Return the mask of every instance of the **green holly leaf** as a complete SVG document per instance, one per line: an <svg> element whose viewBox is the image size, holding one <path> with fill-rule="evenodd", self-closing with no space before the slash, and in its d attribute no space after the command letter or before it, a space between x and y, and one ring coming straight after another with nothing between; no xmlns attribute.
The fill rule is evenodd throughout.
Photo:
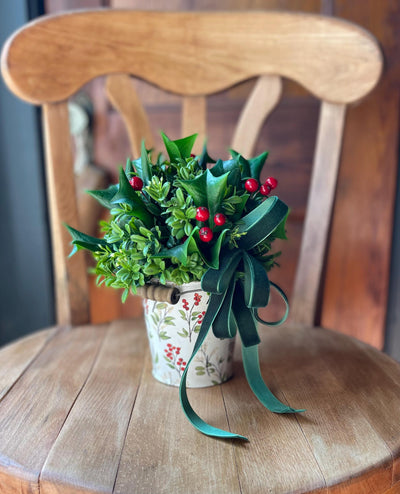
<svg viewBox="0 0 400 494"><path fill-rule="evenodd" d="M248 161L241 155L234 150L231 149L229 150L234 160L237 160L238 162L241 173L241 177L242 179L251 177L250 166Z"/></svg>
<svg viewBox="0 0 400 494"><path fill-rule="evenodd" d="M199 231L199 227L196 226L186 240L181 244L168 249L163 249L159 252L151 256L151 258L169 258L176 257L183 266L187 266L188 260L188 254L193 253L193 250L198 251L197 245L193 239L194 234Z"/></svg>
<svg viewBox="0 0 400 494"><path fill-rule="evenodd" d="M238 160L231 159L226 161L218 160L215 166L210 169L211 172L215 177L220 176L228 172L229 172L227 184L230 185L236 185L239 183L241 175L240 168Z"/></svg>
<svg viewBox="0 0 400 494"><path fill-rule="evenodd" d="M134 191L128 180L122 167L121 166L119 176L119 187L117 192L110 202L113 204L124 203L129 205L132 209L132 215L140 219L148 226L153 226L154 222L153 216L146 208L142 200L136 191Z"/></svg>
<svg viewBox="0 0 400 494"><path fill-rule="evenodd" d="M207 207L207 175L208 169L206 171L194 179L190 180L183 180L179 181L179 183L193 199L194 203L196 207L203 206Z"/></svg>
<svg viewBox="0 0 400 494"><path fill-rule="evenodd" d="M145 186L148 185L151 180L151 170L149 161L148 157L148 153L145 147L144 139L143 141L142 139L141 146L141 151L140 166L136 165L136 169L139 176L143 181Z"/></svg>
<svg viewBox="0 0 400 494"><path fill-rule="evenodd" d="M79 231L66 224L65 225L71 235L72 239L72 244L74 247L72 251L69 256L71 256L79 250L83 249L88 250L95 252L99 251L101 246L108 245L107 241L104 239L100 239L90 236Z"/></svg>
<svg viewBox="0 0 400 494"><path fill-rule="evenodd" d="M213 269L219 269L219 262L220 252L226 236L227 234L230 230L228 229L224 229L219 235L219 236L215 244L212 246L211 251L211 260L210 264L212 265Z"/></svg>
<svg viewBox="0 0 400 494"><path fill-rule="evenodd" d="M207 164L210 163L215 163L215 159L214 161L208 154L207 149L207 141L205 141L203 147L202 152L199 159L199 164L202 169L205 170L207 169Z"/></svg>
<svg viewBox="0 0 400 494"><path fill-rule="evenodd" d="M217 177L212 174L210 170L206 170L206 188L207 200L208 208L210 213L210 217L213 218L216 213L220 210L221 204L225 194L227 188L227 184L229 172Z"/></svg>
<svg viewBox="0 0 400 494"><path fill-rule="evenodd" d="M181 156L181 158L185 159L190 157L193 147L194 144L198 135L197 133L181 139L179 139L174 141L174 142L178 148Z"/></svg>
<svg viewBox="0 0 400 494"><path fill-rule="evenodd" d="M290 213L290 210L288 210L287 214L279 224L276 229L272 232L272 236L277 239L280 239L287 240L286 229L286 224L288 217Z"/></svg>
<svg viewBox="0 0 400 494"><path fill-rule="evenodd" d="M230 229L224 229L219 235L215 243L206 251L200 252L202 258L207 266L213 269L219 269L219 260L221 249L225 239L226 235Z"/></svg>
<svg viewBox="0 0 400 494"><path fill-rule="evenodd" d="M193 146L198 134L194 134L190 136L180 139L172 141L161 131L161 135L166 149L170 159L170 161L175 161L180 158L184 159L190 157Z"/></svg>
<svg viewBox="0 0 400 494"><path fill-rule="evenodd" d="M258 156L248 160L248 161L250 168L250 176L258 181L260 181L260 177L261 171L264 165L269 153L268 152L264 152Z"/></svg>
<svg viewBox="0 0 400 494"><path fill-rule="evenodd" d="M208 207L211 217L213 217L216 212L218 212L226 191L229 172L219 176L214 176L211 171L207 169L207 170L193 180L181 180L179 183L193 199L194 203L196 207L203 206Z"/></svg>
<svg viewBox="0 0 400 494"><path fill-rule="evenodd" d="M128 157L126 164L125 172L127 177L129 178L130 177L134 174L134 170L132 162Z"/></svg>
<svg viewBox="0 0 400 494"><path fill-rule="evenodd" d="M111 201L112 199L118 191L119 186L118 184L114 184L103 190L87 190L86 192L96 199L101 205L111 210L114 206Z"/></svg>
<svg viewBox="0 0 400 494"><path fill-rule="evenodd" d="M244 194L241 196L237 196L240 198L240 202L238 202L235 206L236 211L234 215L230 218L232 222L234 222L238 220L241 216L244 209L250 196L249 194Z"/></svg>

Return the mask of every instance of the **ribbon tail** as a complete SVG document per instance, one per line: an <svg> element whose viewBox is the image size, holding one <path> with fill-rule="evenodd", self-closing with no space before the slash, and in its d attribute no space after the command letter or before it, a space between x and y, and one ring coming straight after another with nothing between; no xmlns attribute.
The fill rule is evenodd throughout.
<svg viewBox="0 0 400 494"><path fill-rule="evenodd" d="M187 380L187 373L191 362L203 343L208 333L215 318L223 303L225 296L212 294L210 298L209 305L199 333L191 356L182 375L179 391L180 400L182 408L187 418L196 429L208 436L227 439L239 439L249 441L246 437L217 428L208 424L195 412L190 404L187 394L186 382Z"/></svg>
<svg viewBox="0 0 400 494"><path fill-rule="evenodd" d="M268 409L273 412L282 414L285 413L295 413L304 412L304 409L294 409L280 402L266 385L262 377L259 364L258 350L257 345L247 347L242 344L242 350L243 364L247 380L253 392L261 403Z"/></svg>
<svg viewBox="0 0 400 494"><path fill-rule="evenodd" d="M280 320L269 322L262 319L258 314L257 308L253 310L253 314L256 320L264 325L272 326L276 326L280 325L284 322L285 322L289 314L289 303L287 298L284 292L279 286L272 282L270 282L270 285L274 287L275 289L279 294L283 300L285 304L285 312L283 316Z"/></svg>

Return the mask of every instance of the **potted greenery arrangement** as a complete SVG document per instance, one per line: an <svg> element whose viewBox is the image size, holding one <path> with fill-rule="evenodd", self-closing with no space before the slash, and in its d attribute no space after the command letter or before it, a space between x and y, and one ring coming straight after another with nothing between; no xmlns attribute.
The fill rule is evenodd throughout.
<svg viewBox="0 0 400 494"><path fill-rule="evenodd" d="M154 164L143 142L141 156L134 161L128 160L125 169L120 169L119 182L105 190L88 192L110 211L110 220L101 222L103 238L97 239L67 226L72 236L73 254L82 248L91 251L96 262L94 272L98 275L97 283L123 289L122 300L126 299L129 292L145 294L145 314L153 360L153 376L169 384L179 384L181 404L188 419L202 432L212 436L238 438L242 436L219 430L205 423L191 408L186 392L187 385L204 386L221 383L230 377L233 340L237 330L241 336L244 369L251 388L261 402L270 410L280 413L291 413L297 411L279 402L267 388L260 374L257 347L259 340L256 321L266 324L277 324L285 320L288 310L286 297L279 287L269 281L268 272L276 263L277 253L271 253L272 242L278 238L285 238L285 224L288 213L288 206L271 193L278 184L272 176L260 185L260 174L268 152L248 160L231 149L232 159L213 161L204 147L200 156L190 154L197 135L173 141L161 133L168 156L159 155ZM285 301L287 309L281 321L268 323L260 319L256 309L268 305L270 287L274 287ZM163 301L160 291L169 296ZM178 340L171 338L174 329Z"/></svg>

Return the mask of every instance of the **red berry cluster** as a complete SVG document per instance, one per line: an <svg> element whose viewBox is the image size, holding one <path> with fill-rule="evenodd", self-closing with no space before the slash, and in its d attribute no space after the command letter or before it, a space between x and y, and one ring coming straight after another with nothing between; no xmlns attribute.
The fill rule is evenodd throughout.
<svg viewBox="0 0 400 494"><path fill-rule="evenodd" d="M177 366L181 368L179 369L182 371L184 371L186 366L186 362L181 358L179 358L176 363Z"/></svg>
<svg viewBox="0 0 400 494"><path fill-rule="evenodd" d="M204 315L205 315L205 311L201 312L198 316L198 318L197 323L200 324L202 323Z"/></svg>
<svg viewBox="0 0 400 494"><path fill-rule="evenodd" d="M213 232L209 226L203 226L199 231L199 235L201 240L205 242L210 242L213 237ZM205 207L198 207L196 211L196 220L201 222L205 222L209 220L210 216L209 210ZM224 225L226 221L225 215L221 213L216 213L214 216L214 224L218 226Z"/></svg>
<svg viewBox="0 0 400 494"><path fill-rule="evenodd" d="M133 176L129 181L130 184L135 191L141 191L143 187L143 182L141 178L136 176Z"/></svg>
<svg viewBox="0 0 400 494"><path fill-rule="evenodd" d="M182 302L183 303L183 307L185 310L189 310L189 305L187 300L185 299L183 299Z"/></svg>
<svg viewBox="0 0 400 494"><path fill-rule="evenodd" d="M272 190L276 188L278 184L278 181L273 177L268 177L265 182L265 183L260 186L259 182L256 179L252 178L246 180L245 184L245 188L248 192L253 193L257 191L259 188L259 191L262 195L267 196L271 191Z"/></svg>
<svg viewBox="0 0 400 494"><path fill-rule="evenodd" d="M166 356L169 360L175 363L178 368L182 371L184 371L187 364L187 362L183 360L183 359L184 358L180 357L174 362L174 358L180 354L181 347L176 347L169 343L164 351L166 354Z"/></svg>
<svg viewBox="0 0 400 494"><path fill-rule="evenodd" d="M196 306L198 306L201 300L202 296L197 293L195 293L194 296L195 301L194 304Z"/></svg>
<svg viewBox="0 0 400 494"><path fill-rule="evenodd" d="M175 355L179 355L181 350L181 347L176 347L169 343L168 342L167 347L164 351L167 355L168 358L173 358L173 353L175 353Z"/></svg>
<svg viewBox="0 0 400 494"><path fill-rule="evenodd" d="M261 185L260 189L260 193L263 195L267 196L271 191L272 190L276 188L278 184L278 181L273 177L268 177L263 185Z"/></svg>

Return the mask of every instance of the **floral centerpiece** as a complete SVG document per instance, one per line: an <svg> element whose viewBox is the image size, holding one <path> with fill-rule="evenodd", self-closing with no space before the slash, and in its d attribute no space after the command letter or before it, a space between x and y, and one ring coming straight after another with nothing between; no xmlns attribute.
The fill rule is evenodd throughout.
<svg viewBox="0 0 400 494"><path fill-rule="evenodd" d="M128 159L125 169L120 169L119 182L104 190L88 192L110 211L110 220L101 222L102 239L91 237L68 226L74 247L71 255L82 248L91 251L96 262L97 284L123 289L122 300L147 284L183 285L193 282L201 282L201 287L209 296L208 304L197 319L196 339L192 354L187 362L179 358L181 404L188 419L204 434L220 437L243 438L239 435L219 430L205 423L192 409L186 394L187 374L189 366L211 329L217 339L233 338L238 330L242 340L244 370L251 388L261 402L269 409L278 413L292 413L297 411L283 404L269 391L260 374L257 346L260 341L257 331L257 321L265 324L277 324L287 317L288 307L286 297L278 286L269 281L268 273L275 265L279 254L271 251L274 239L286 239L285 227L289 207L271 192L277 187L277 181L272 176L260 185L260 174L266 160L268 152L248 160L231 149L231 159L214 161L209 157L205 146L200 156L191 154L196 135L173 141L162 133L168 158L160 154L154 162L143 142L140 158L132 161ZM285 301L287 309L281 321L268 323L259 318L257 309L268 304L271 285L275 288ZM167 344L165 359L175 357L176 347Z"/></svg>

